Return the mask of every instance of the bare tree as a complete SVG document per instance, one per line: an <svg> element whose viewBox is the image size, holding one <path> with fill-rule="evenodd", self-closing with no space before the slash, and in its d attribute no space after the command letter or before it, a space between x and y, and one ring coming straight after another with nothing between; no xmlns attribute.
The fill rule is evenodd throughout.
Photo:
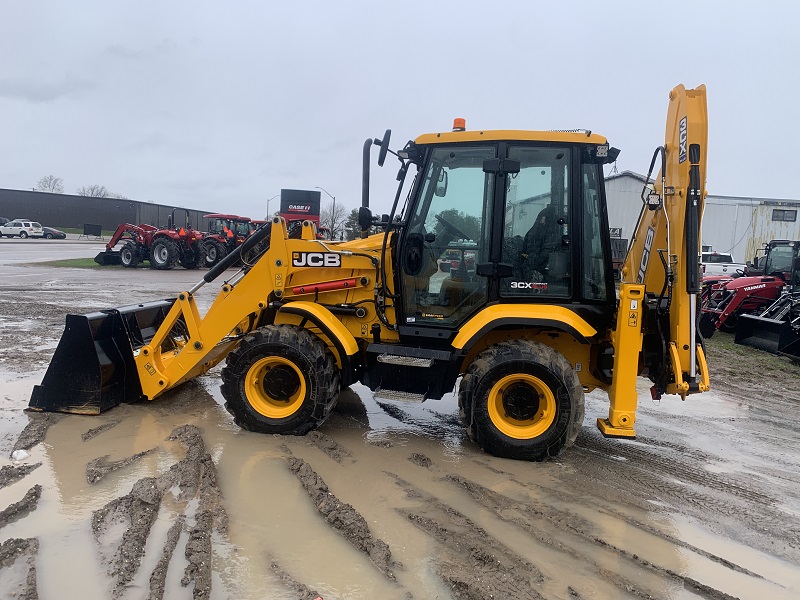
<svg viewBox="0 0 800 600"><path fill-rule="evenodd" d="M328 204L322 208L320 215L320 226L329 228L332 239L339 239L344 231L344 225L347 215L347 211L345 207L334 202Z"/></svg>
<svg viewBox="0 0 800 600"><path fill-rule="evenodd" d="M37 183L35 189L42 192L46 192L62 194L64 193L64 188L62 179L51 174L41 178Z"/></svg>
<svg viewBox="0 0 800 600"><path fill-rule="evenodd" d="M95 184L90 186L83 186L77 189L76 192L77 195L88 197L109 197L109 193L108 189L104 186Z"/></svg>

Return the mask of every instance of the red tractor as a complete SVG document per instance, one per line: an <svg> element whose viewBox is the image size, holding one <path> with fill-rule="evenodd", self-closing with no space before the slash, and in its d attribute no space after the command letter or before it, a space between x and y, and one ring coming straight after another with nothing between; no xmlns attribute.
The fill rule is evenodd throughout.
<svg viewBox="0 0 800 600"><path fill-rule="evenodd" d="M233 215L216 213L204 215L204 218L210 219L208 230L204 237L205 255L206 266L210 268L218 263L228 254L236 249L256 227L250 218Z"/></svg>
<svg viewBox="0 0 800 600"><path fill-rule="evenodd" d="M764 274L756 276L745 276L734 278L725 278L704 287L701 299L701 317L699 323L700 332L706 338L710 338L717 329L726 332L734 332L739 316L745 314L760 314L779 297L785 285L798 276L797 254L800 241L774 240L767 244L763 260Z"/></svg>
<svg viewBox="0 0 800 600"><path fill-rule="evenodd" d="M106 250L98 254L94 260L101 265L121 265L127 267L136 267L140 262L148 260L151 268L162 270L172 269L177 263L187 269L196 269L205 265L205 248L202 241L204 232L194 230L189 224L189 212L185 209L174 209L168 218L167 229L162 229L146 224L134 225L125 223L119 226L106 246ZM185 211L185 226L177 226L174 213L179 210ZM113 249L121 242L122 246L118 251Z"/></svg>

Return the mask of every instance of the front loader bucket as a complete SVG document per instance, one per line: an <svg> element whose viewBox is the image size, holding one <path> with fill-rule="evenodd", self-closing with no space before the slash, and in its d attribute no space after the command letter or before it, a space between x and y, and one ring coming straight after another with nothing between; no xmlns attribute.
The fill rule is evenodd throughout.
<svg viewBox="0 0 800 600"><path fill-rule="evenodd" d="M94 260L98 265L104 266L121 265L120 252L118 251L109 250L98 253L94 258Z"/></svg>
<svg viewBox="0 0 800 600"><path fill-rule="evenodd" d="M151 339L173 304L174 300L163 300L80 315L67 315L65 329L41 385L34 386L29 405L33 410L88 414L99 414L123 402L135 402L143 396L133 352Z"/></svg>
<svg viewBox="0 0 800 600"><path fill-rule="evenodd" d="M800 337L794 330L789 321L782 319L773 319L754 315L744 314L738 318L735 336L735 343L753 347L775 354L782 353L796 354L800 353L797 342Z"/></svg>

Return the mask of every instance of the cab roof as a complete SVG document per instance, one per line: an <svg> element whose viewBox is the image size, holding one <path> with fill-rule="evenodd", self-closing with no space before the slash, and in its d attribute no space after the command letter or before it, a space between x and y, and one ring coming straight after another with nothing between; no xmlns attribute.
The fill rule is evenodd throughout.
<svg viewBox="0 0 800 600"><path fill-rule="evenodd" d="M596 145L607 144L607 139L603 136L583 130L571 131L542 131L520 130L466 130L423 134L416 138L414 144L421 145L465 142L484 141L536 141L566 143L575 143Z"/></svg>

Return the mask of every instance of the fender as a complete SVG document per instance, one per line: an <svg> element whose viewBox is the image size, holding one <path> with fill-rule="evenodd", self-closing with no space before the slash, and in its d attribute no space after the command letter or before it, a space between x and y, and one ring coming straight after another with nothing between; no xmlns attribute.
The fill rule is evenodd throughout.
<svg viewBox="0 0 800 600"><path fill-rule="evenodd" d="M336 348L340 364L342 385L349 385L355 381L353 371L353 363L352 359L360 350L354 337L341 321L337 318L325 307L313 302L303 301L295 301L283 305L277 310L282 313L297 315L312 322L330 341Z"/></svg>
<svg viewBox="0 0 800 600"><path fill-rule="evenodd" d="M488 332L499 327L518 326L539 326L562 331L571 335L582 344L590 344L589 339L596 335L597 331L581 317L572 311L562 306L531 304L526 305L512 304L499 304L485 308L475 315L461 327L453 342L453 347L463 351L467 351Z"/></svg>

